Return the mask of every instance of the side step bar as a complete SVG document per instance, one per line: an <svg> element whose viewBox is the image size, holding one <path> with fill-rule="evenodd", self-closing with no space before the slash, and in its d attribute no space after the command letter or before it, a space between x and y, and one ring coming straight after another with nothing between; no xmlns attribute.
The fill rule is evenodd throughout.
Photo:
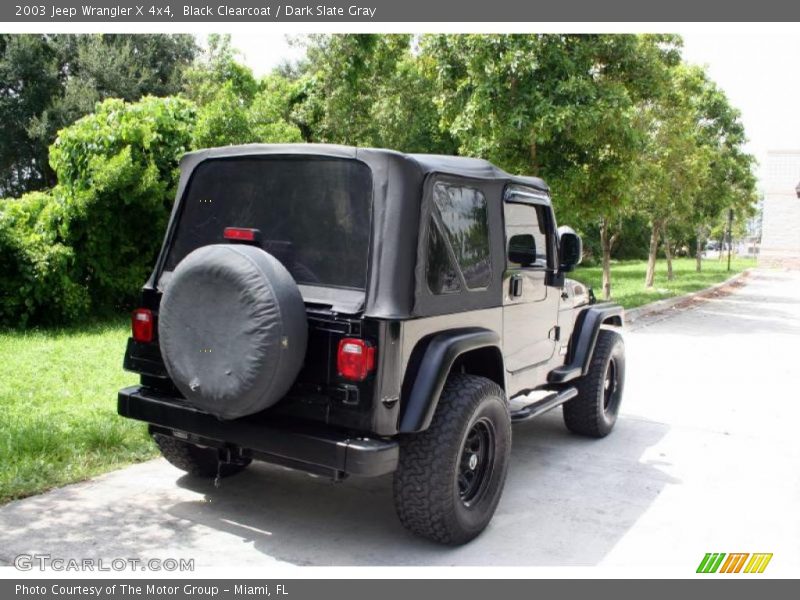
<svg viewBox="0 0 800 600"><path fill-rule="evenodd" d="M574 387L570 387L559 391L554 391L545 397L511 412L511 418L513 423L526 421L542 414L572 399L578 395L578 390Z"/></svg>

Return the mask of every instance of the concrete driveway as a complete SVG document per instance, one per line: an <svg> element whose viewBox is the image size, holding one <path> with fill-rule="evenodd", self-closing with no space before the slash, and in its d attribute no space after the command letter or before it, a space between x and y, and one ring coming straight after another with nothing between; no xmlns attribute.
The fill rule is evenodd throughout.
<svg viewBox="0 0 800 600"><path fill-rule="evenodd" d="M215 489L209 482L196 481L160 459L0 507L0 560L9 563L16 554L37 552L62 557L193 557L198 565L264 566L276 561L302 565L592 565L677 567L690 575L706 552L774 552L770 570L795 569L800 562L800 392L800 274L765 271L756 273L732 294L696 302L689 307L642 319L627 332L628 376L622 415L612 436L600 441L582 439L565 431L559 410L514 428L513 456L506 489L492 524L480 538L465 547L450 550L415 538L403 531L392 510L391 477L335 483L259 463Z"/></svg>

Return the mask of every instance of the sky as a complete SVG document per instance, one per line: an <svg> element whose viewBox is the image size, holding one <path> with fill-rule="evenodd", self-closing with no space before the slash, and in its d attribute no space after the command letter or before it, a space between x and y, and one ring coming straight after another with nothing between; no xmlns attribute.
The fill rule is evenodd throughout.
<svg viewBox="0 0 800 600"><path fill-rule="evenodd" d="M768 150L800 149L800 36L784 34L700 33L684 33L684 58L689 62L706 66L711 77L727 94L731 103L740 110L749 140L748 149L758 160L760 174ZM242 59L259 76L285 61L296 61L303 56L302 47L290 44L287 36L268 33L264 35L233 34L232 44L242 53Z"/></svg>
<svg viewBox="0 0 800 600"><path fill-rule="evenodd" d="M768 150L800 150L800 39L799 35L684 34L684 57L687 61L707 66L709 75L726 93L732 105L740 110L749 140L748 149L758 160L762 169Z"/></svg>

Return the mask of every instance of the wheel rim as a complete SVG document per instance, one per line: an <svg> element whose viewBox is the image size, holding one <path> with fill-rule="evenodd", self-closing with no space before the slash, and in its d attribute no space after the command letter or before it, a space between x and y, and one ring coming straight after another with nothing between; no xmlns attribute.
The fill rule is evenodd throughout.
<svg viewBox="0 0 800 600"><path fill-rule="evenodd" d="M611 408L613 408L613 402L618 386L617 373L618 371L615 359L611 358L608 364L603 384L603 407L606 412Z"/></svg>
<svg viewBox="0 0 800 600"><path fill-rule="evenodd" d="M457 478L459 497L463 504L470 507L482 497L488 485L493 467L495 450L495 431L489 419L480 419L472 425L466 436L460 455Z"/></svg>

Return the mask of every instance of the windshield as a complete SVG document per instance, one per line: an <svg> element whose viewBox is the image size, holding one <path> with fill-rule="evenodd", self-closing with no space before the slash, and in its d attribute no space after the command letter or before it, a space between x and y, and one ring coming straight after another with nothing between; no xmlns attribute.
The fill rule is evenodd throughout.
<svg viewBox="0 0 800 600"><path fill-rule="evenodd" d="M254 228L260 230L263 248L281 261L299 284L365 289L370 230L372 188L370 168L352 159L305 157L246 157L209 160L200 164L193 173L184 195L178 223L163 270L170 273L187 254L204 245L226 243L222 233L226 227Z"/></svg>

